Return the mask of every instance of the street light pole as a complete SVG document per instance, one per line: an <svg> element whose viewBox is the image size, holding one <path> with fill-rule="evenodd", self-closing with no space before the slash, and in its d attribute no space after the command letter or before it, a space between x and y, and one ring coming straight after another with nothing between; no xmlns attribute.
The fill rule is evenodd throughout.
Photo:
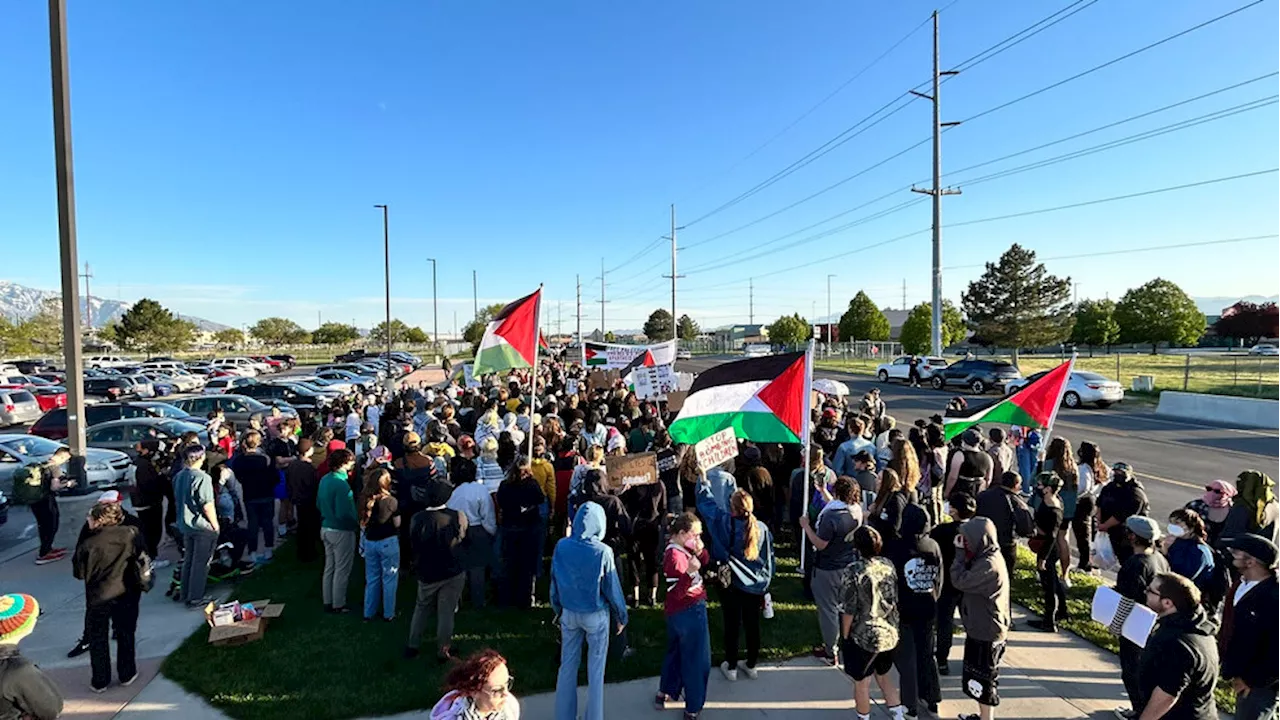
<svg viewBox="0 0 1280 720"><path fill-rule="evenodd" d="M382 204L373 206L382 210L384 231L384 274L386 319L385 324L385 329L387 352L387 363L391 364L392 340L392 332L390 302L390 276L389 253L389 209L387 205ZM388 370L386 382L389 390L394 389L394 380Z"/></svg>
<svg viewBox="0 0 1280 720"><path fill-rule="evenodd" d="M437 260L434 258L427 258L432 264L433 307L433 340L438 353L440 351L438 317L437 280Z"/></svg>
<svg viewBox="0 0 1280 720"><path fill-rule="evenodd" d="M831 315L832 311L831 306L831 279L837 275L834 274L827 274L827 307L826 340L829 352L829 347L832 342L831 321Z"/></svg>

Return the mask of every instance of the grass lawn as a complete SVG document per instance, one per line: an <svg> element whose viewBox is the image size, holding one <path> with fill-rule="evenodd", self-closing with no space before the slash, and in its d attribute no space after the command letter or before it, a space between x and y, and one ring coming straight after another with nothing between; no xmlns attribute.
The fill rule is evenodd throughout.
<svg viewBox="0 0 1280 720"><path fill-rule="evenodd" d="M290 543L276 554L276 560L241 583L232 596L243 601L266 598L287 604L282 618L273 622L263 640L232 648L207 645L207 628L200 628L165 660L162 673L232 717L253 720L305 717L316 720L382 715L429 708L438 700L444 668L433 659L434 623L423 639L424 656L412 661L402 659L416 592L416 581L406 575L399 586L396 621L364 623L360 616L364 586L362 561L356 560L349 592L350 616L333 616L322 613L320 593L321 562L298 564ZM494 647L509 659L518 697L554 689L558 667L558 635L548 606L522 611L489 608L474 612L465 598L456 622L455 647L463 655L482 647ZM762 659L783 659L807 652L821 641L812 605L803 599L797 563L788 547L778 545L778 571L771 588L776 616L762 623ZM629 639L637 654L626 661L610 661L605 680L613 682L658 675L665 648L665 623L661 607L631 609ZM721 616L712 590L710 628L714 664L721 662ZM539 585L539 598L547 597L545 578Z"/></svg>
<svg viewBox="0 0 1280 720"><path fill-rule="evenodd" d="M1067 630L1112 653L1119 654L1118 638L1110 633L1105 627L1091 619L1091 607L1094 591L1105 582L1097 577L1072 573L1072 587L1067 589L1067 602L1070 619L1059 623L1059 627ZM1043 613L1043 594L1035 572L1036 560L1030 550L1023 546L1018 547L1018 566L1011 581L1011 597L1014 602L1036 613ZM1219 709L1229 713L1235 713L1235 694L1224 681L1220 680L1215 691L1215 699Z"/></svg>

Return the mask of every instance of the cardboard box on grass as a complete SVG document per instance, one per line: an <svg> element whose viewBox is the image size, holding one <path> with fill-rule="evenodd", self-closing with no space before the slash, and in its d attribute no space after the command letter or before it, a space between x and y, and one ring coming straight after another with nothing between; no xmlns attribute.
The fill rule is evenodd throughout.
<svg viewBox="0 0 1280 720"><path fill-rule="evenodd" d="M213 626L213 613L218 607L218 603L210 603L205 609L206 620L210 626L209 644L221 646L241 645L261 639L266 631L269 620L279 618L283 613L284 603L273 603L269 600L249 602L259 614L257 618L247 621L235 622L227 625Z"/></svg>

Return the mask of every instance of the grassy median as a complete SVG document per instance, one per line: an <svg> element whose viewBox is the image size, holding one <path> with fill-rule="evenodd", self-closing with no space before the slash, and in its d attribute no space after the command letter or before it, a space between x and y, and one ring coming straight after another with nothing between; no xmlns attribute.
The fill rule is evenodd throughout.
<svg viewBox="0 0 1280 720"><path fill-rule="evenodd" d="M243 601L267 598L287 604L282 618L273 622L262 640L233 648L207 645L207 629L200 628L166 659L162 673L232 717L248 720L271 720L302 717L314 720L375 716L429 708L439 699L444 667L437 664L432 653L434 626L423 640L424 656L412 661L402 659L417 586L407 575L400 584L395 622L364 622L360 616L364 586L362 562L355 562L349 594L350 616L333 616L322 613L320 593L321 562L298 564L291 545L278 550L275 561L241 583L232 596ZM555 689L559 650L551 610L545 605L526 611L496 609L472 610L465 598L456 621L455 647L463 655L483 647L494 647L509 659L518 697ZM762 623L762 659L779 660L806 653L821 641L812 605L804 600L793 552L780 544L778 548L778 570L772 586L776 617ZM611 682L658 675L665 648L665 623L661 607L632 609L628 637L637 654L627 660L609 661L606 679ZM713 601L710 616L713 663L721 662L721 614ZM547 597L545 577L539 584L539 598Z"/></svg>

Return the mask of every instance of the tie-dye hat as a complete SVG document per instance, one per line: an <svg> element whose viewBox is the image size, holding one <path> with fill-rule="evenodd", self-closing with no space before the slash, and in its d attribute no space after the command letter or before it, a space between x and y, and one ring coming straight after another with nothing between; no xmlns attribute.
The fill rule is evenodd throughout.
<svg viewBox="0 0 1280 720"><path fill-rule="evenodd" d="M21 594L8 594L0 596L0 644L15 644L31 633L34 629L39 612L39 606L35 598L29 595Z"/></svg>

